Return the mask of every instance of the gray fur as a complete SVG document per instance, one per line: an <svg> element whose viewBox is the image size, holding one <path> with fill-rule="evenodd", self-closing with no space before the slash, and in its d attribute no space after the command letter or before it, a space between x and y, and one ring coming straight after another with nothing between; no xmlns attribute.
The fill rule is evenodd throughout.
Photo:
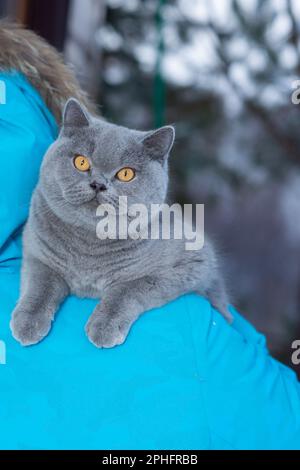
<svg viewBox="0 0 300 470"><path fill-rule="evenodd" d="M196 251L185 251L185 240L101 240L96 237L96 209L99 204L107 202L115 205L119 195L128 196L128 204L137 203L161 203L165 200L168 183L167 159L174 140L174 128L168 126L153 132L140 132L117 126L92 117L73 99L66 104L64 115L64 124L59 137L46 153L41 169L39 183L33 195L29 218L24 231L24 253L22 273L21 296L12 316L11 326L14 337L24 346L39 342L48 332L59 305L69 293L82 297L102 298L85 326L89 340L98 347L111 347L123 343L133 322L145 311L161 306L183 294L194 291L209 298L213 305L230 321L231 316L227 309L228 302L222 279L218 271L216 256L210 242L206 239L203 249ZM93 166L87 174L74 169L73 160L75 153L88 156ZM116 172L124 166L135 167L137 177L129 183L119 182L115 177ZM93 180L106 185L107 191L97 193L89 186Z"/></svg>

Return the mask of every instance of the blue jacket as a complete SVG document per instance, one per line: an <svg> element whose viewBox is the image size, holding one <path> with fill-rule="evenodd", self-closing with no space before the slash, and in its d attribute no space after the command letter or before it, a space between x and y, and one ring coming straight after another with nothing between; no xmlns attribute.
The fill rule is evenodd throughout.
<svg viewBox="0 0 300 470"><path fill-rule="evenodd" d="M46 148L56 138L57 130L53 117L35 90L18 74L0 74L0 81L6 90L6 104L0 104L0 146L1 150L0 193L0 449L300 449L300 387L294 373L268 355L264 337L232 309L235 321L231 327L206 300L195 295L184 296L162 308L153 310L143 315L134 325L125 344L110 350L97 350L85 337L84 326L95 305L96 301L71 297L66 300L57 316L50 334L41 344L24 349L12 338L9 328L10 315L18 297L20 259L21 255L20 230L27 216L30 197L37 180L40 163Z"/></svg>

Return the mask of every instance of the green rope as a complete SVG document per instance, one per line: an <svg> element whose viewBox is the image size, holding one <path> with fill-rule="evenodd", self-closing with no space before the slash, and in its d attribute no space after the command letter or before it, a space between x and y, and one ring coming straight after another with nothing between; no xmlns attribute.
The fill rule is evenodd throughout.
<svg viewBox="0 0 300 470"><path fill-rule="evenodd" d="M166 96L166 89L164 81L162 75L161 71L161 67L162 59L164 51L163 30L163 23L162 10L165 0L157 0L158 2L157 9L155 17L155 21L157 33L158 44L157 53L157 57L155 70L154 83L154 123L155 127L162 127L165 123L165 118Z"/></svg>

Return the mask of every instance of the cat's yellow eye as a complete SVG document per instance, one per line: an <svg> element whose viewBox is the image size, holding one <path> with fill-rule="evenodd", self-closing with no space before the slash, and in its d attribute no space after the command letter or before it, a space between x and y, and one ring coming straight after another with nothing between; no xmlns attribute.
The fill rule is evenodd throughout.
<svg viewBox="0 0 300 470"><path fill-rule="evenodd" d="M76 169L80 171L85 172L89 170L91 166L89 161L87 157L80 155L79 155L75 157L73 162Z"/></svg>
<svg viewBox="0 0 300 470"><path fill-rule="evenodd" d="M123 167L125 168L120 169L116 175L116 178L123 182L128 182L132 180L135 176L135 171L131 168L127 167Z"/></svg>

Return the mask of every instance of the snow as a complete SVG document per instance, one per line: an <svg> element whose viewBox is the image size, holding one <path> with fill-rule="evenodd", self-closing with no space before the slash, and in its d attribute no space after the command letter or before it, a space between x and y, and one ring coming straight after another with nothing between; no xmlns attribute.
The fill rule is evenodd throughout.
<svg viewBox="0 0 300 470"><path fill-rule="evenodd" d="M256 84L254 84L252 80L247 67L246 64L237 62L232 64L231 64L229 73L232 79L236 84L243 92L244 96L250 97L255 96L256 92Z"/></svg>
<svg viewBox="0 0 300 470"><path fill-rule="evenodd" d="M195 67L212 67L216 65L217 61L217 56L215 51L214 40L212 35L210 31L204 30L200 30L194 33L189 44L185 45L183 48L183 55L187 63L188 63Z"/></svg>
<svg viewBox="0 0 300 470"><path fill-rule="evenodd" d="M247 54L248 54L249 48L249 44L244 37L240 36L238 37L234 37L229 43L226 48L226 51L232 59L233 60L239 60L244 59Z"/></svg>
<svg viewBox="0 0 300 470"><path fill-rule="evenodd" d="M282 67L287 70L291 70L297 66L298 60L298 55L293 45L287 44L282 48L280 53L279 56L279 62Z"/></svg>
<svg viewBox="0 0 300 470"><path fill-rule="evenodd" d="M231 85L226 80L218 70L219 60L215 47L215 38L207 24L210 20L221 28L229 29L235 22L231 0L178 0L172 4L166 4L162 11L164 19L163 32L165 51L162 57L161 68L162 74L167 82L182 87L195 87L201 89L214 90L224 96L225 106L229 116L233 116L240 112L242 104ZM270 45L275 51L279 51L278 60L282 68L280 76L274 77L273 83L267 84L261 90L254 81L253 74L262 73L269 65L269 58L267 52L253 43L249 42L242 32L236 32L235 36L226 43L226 51L231 61L229 72L232 80L242 91L243 95L250 97L258 96L260 101L268 107L281 104L288 94L291 87L291 74L299 61L294 46L285 42L291 30L291 21L286 9L286 0L273 0L268 4L274 9L276 14L267 31L267 39ZM157 62L157 31L154 23L148 25L142 41L134 46L134 55L139 62L142 70L147 73L153 73ZM97 34L97 41L105 50L116 51L123 47L121 37L112 27L104 26ZM128 71L118 63L111 63L105 71L105 78L109 83L118 85L127 79ZM188 32L188 41L183 43L179 36L177 24L183 16L189 19L194 26ZM139 0L105 0L112 7L130 10L142 5ZM256 11L258 0L239 0L240 8L255 18ZM300 20L300 1L293 2L293 6L296 17Z"/></svg>
<svg viewBox="0 0 300 470"><path fill-rule="evenodd" d="M167 52L163 58L162 63L162 73L166 80L179 86L188 86L193 84L194 80L194 74L192 70L188 67L186 65L179 54L175 52Z"/></svg>
<svg viewBox="0 0 300 470"><path fill-rule="evenodd" d="M272 45L280 43L287 38L291 31L291 21L289 15L285 12L277 15L273 21L270 25L267 33L266 38L270 43Z"/></svg>
<svg viewBox="0 0 300 470"><path fill-rule="evenodd" d="M181 46L183 44L182 43L179 37L178 32L176 25L172 22L168 22L164 24L163 31L164 46L168 49L175 49Z"/></svg>
<svg viewBox="0 0 300 470"><path fill-rule="evenodd" d="M139 6L139 0L127 0L124 2L123 0L122 5L124 10L128 12L133 12L137 10Z"/></svg>
<svg viewBox="0 0 300 470"><path fill-rule="evenodd" d="M140 63L143 70L147 72L147 71L151 72L154 69L157 58L157 50L152 43L141 43L135 47L134 52L136 58Z"/></svg>
<svg viewBox="0 0 300 470"><path fill-rule="evenodd" d="M178 3L178 7L180 11L184 14L184 16L192 21L199 22L207 22L209 19L209 14L207 5L205 1L201 0L179 0Z"/></svg>
<svg viewBox="0 0 300 470"><path fill-rule="evenodd" d="M104 72L104 78L107 83L111 85L116 86L120 85L126 81L128 79L129 75L129 70L123 65L125 64L120 64L120 62L116 60L111 58L106 62L106 66L103 72Z"/></svg>
<svg viewBox="0 0 300 470"><path fill-rule="evenodd" d="M268 57L266 53L263 49L255 47L251 48L247 56L246 61L247 64L249 68L252 72L262 72L266 69L268 61Z"/></svg>
<svg viewBox="0 0 300 470"><path fill-rule="evenodd" d="M258 4L258 0L238 0L238 3L242 11L249 15L254 15L256 11Z"/></svg>
<svg viewBox="0 0 300 470"><path fill-rule="evenodd" d="M295 16L298 20L299 23L300 15L300 4L299 0L292 0L292 8Z"/></svg>
<svg viewBox="0 0 300 470"><path fill-rule="evenodd" d="M286 9L286 0L273 0L272 3L272 5L276 12L280 13Z"/></svg>
<svg viewBox="0 0 300 470"><path fill-rule="evenodd" d="M116 32L112 26L108 25L104 26L102 26L97 32L95 36L96 43L102 48L111 52L119 50L121 48L123 41L122 42L122 37Z"/></svg>
<svg viewBox="0 0 300 470"><path fill-rule="evenodd" d="M127 0L124 1L124 0L105 0L106 5L110 7L111 8L120 8L124 3L127 3Z"/></svg>
<svg viewBox="0 0 300 470"><path fill-rule="evenodd" d="M220 27L227 29L232 27L234 23L234 18L231 5L231 0L205 0L209 11L210 19L214 22Z"/></svg>
<svg viewBox="0 0 300 470"><path fill-rule="evenodd" d="M259 100L266 108L270 108L286 104L286 97L282 92L277 86L272 84L269 84L263 88L259 96Z"/></svg>

